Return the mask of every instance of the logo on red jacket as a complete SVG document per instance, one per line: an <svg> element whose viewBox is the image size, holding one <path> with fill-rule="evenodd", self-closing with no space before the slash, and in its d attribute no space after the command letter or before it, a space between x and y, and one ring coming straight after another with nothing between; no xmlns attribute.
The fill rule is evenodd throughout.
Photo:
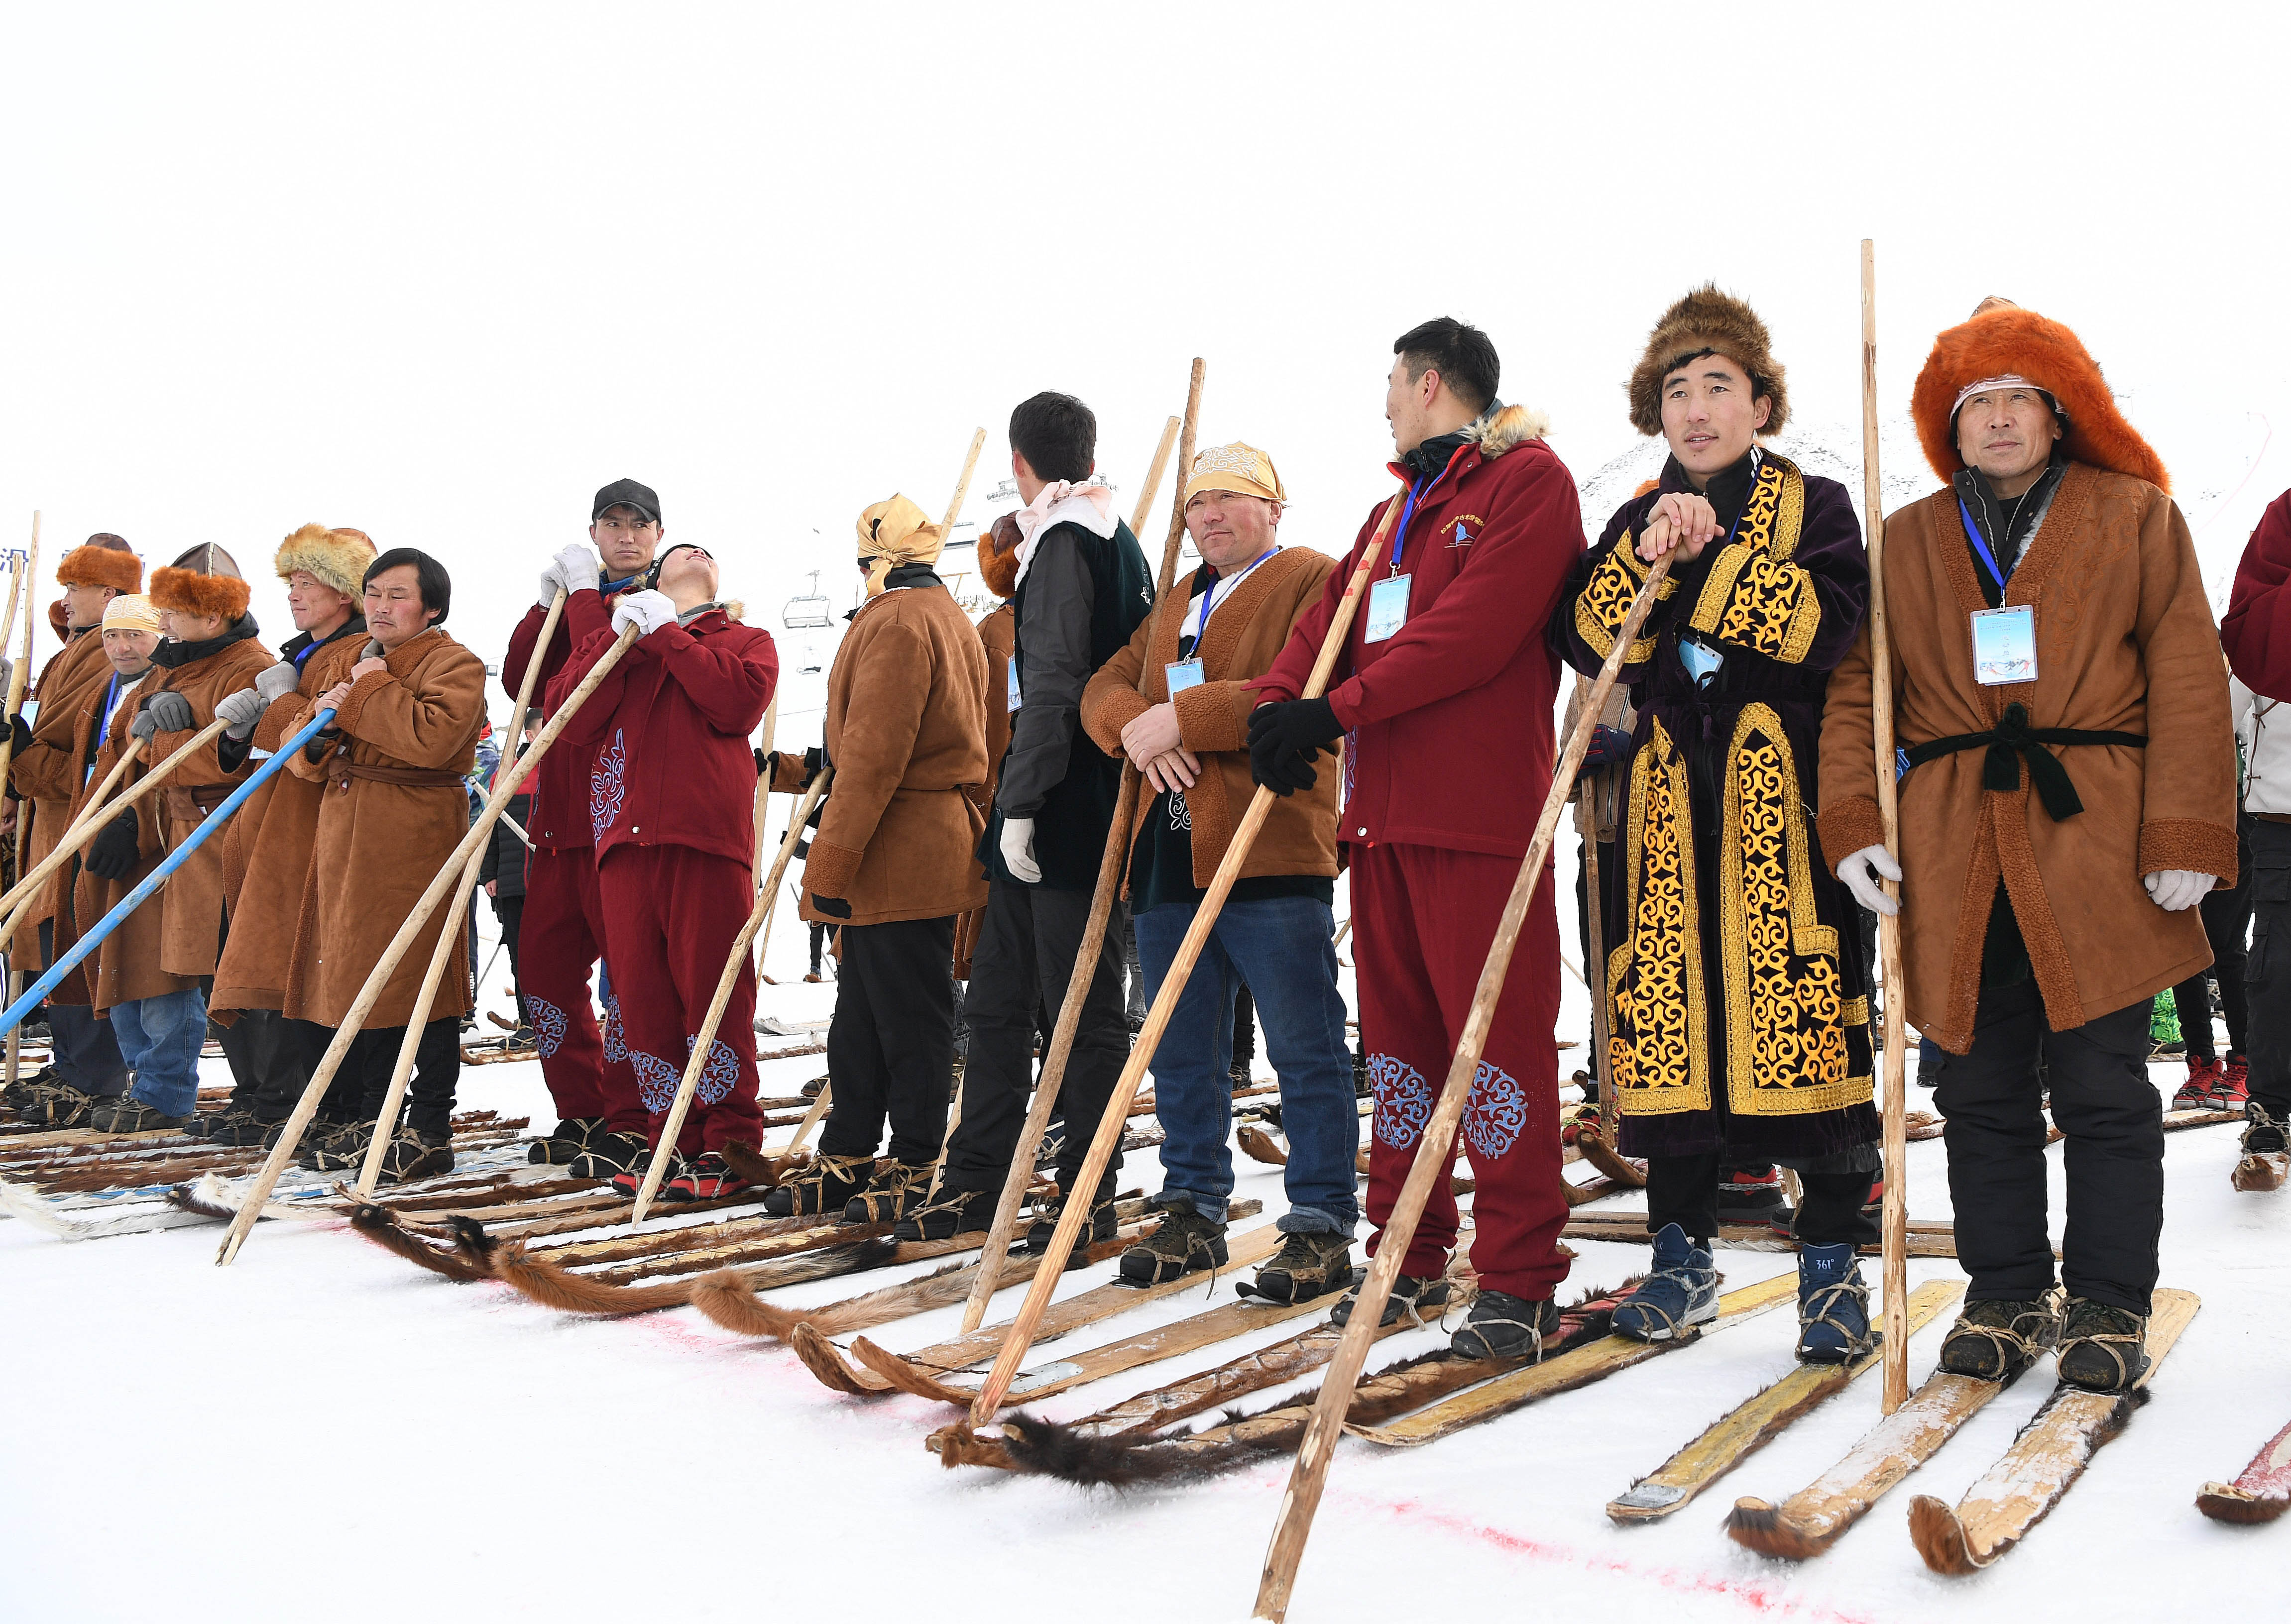
<svg viewBox="0 0 2291 1624"><path fill-rule="evenodd" d="M1446 544L1452 549L1468 546L1480 536L1484 528L1485 520L1476 514L1464 514L1443 524L1449 538Z"/></svg>

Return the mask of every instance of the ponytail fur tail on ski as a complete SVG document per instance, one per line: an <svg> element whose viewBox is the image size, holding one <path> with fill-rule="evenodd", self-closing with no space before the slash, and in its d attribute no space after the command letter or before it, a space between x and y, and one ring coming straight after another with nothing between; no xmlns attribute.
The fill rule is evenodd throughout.
<svg viewBox="0 0 2291 1624"><path fill-rule="evenodd" d="M427 1243L403 1229L398 1212L380 1203L360 1202L351 1205L347 1211L351 1227L358 1234L391 1252L427 1270L463 1284L488 1279L486 1268L464 1251L443 1250Z"/></svg>

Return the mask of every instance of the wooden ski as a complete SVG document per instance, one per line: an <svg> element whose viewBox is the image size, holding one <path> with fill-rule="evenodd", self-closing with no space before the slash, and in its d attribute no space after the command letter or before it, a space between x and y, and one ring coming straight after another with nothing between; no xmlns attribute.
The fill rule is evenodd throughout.
<svg viewBox="0 0 2291 1624"><path fill-rule="evenodd" d="M1625 1210L1605 1210L1572 1215L1563 1232L1565 1238L1603 1241L1644 1247L1648 1242L1644 1212ZM1796 1251L1799 1243L1784 1233L1766 1225L1723 1224L1713 1242L1719 1247L1754 1250ZM1909 1224L1907 1240L1909 1256L1954 1258L1957 1253L1952 1224L1943 1221L1916 1221ZM1874 1244L1858 1248L1861 1256L1879 1256L1879 1247Z"/></svg>
<svg viewBox="0 0 2291 1624"><path fill-rule="evenodd" d="M2291 1426L2287 1426L2263 1446L2233 1483L2207 1483L2196 1499L2197 1508L2215 1521L2250 1524L2273 1522L2291 1506Z"/></svg>
<svg viewBox="0 0 2291 1624"><path fill-rule="evenodd" d="M1668 1516L1795 1421L1880 1363L1881 1350L1876 1347L1847 1364L1800 1364L1726 1416L1606 1507L1610 1518L1624 1524L1655 1521ZM1961 1295L1962 1284L1936 1281L1919 1286L1911 1294L1907 1320L1912 1336Z"/></svg>
<svg viewBox="0 0 2291 1624"><path fill-rule="evenodd" d="M2054 1507L2083 1472L2094 1452L2120 1433L2144 1398L2142 1390L2199 1310L2200 1299L2192 1292L2166 1289L2155 1291L2144 1339L2149 1367L2126 1393L2096 1393L2061 1385L2010 1448L1953 1507L1935 1497L1917 1495L1909 1509L1911 1537L1929 1569L1946 1575L1965 1575L1984 1569L2006 1554Z"/></svg>

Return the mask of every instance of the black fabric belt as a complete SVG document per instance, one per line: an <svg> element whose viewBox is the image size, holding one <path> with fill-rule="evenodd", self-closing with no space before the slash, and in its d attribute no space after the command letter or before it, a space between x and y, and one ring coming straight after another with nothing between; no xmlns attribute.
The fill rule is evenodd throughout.
<svg viewBox="0 0 2291 1624"><path fill-rule="evenodd" d="M2118 745L2144 749L2146 736L2117 731L2030 728L2025 706L2018 702L2008 704L1998 725L1991 731L1936 739L1908 748L1908 763L1913 768L1949 754L1977 748L1988 750L1983 776L1985 789L2009 792L2020 788L2020 759L2027 758L2032 785L2051 817L2057 823L2083 811L2083 805L2067 770L2046 745Z"/></svg>

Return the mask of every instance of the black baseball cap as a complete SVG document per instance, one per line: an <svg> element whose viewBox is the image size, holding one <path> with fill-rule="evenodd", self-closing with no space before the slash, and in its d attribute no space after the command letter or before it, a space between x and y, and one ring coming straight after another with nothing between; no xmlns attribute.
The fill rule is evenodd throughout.
<svg viewBox="0 0 2291 1624"><path fill-rule="evenodd" d="M634 480L623 478L607 485L598 491L592 505L591 522L595 522L610 508L615 505L626 505L635 509L655 524L662 523L659 499L650 487Z"/></svg>

